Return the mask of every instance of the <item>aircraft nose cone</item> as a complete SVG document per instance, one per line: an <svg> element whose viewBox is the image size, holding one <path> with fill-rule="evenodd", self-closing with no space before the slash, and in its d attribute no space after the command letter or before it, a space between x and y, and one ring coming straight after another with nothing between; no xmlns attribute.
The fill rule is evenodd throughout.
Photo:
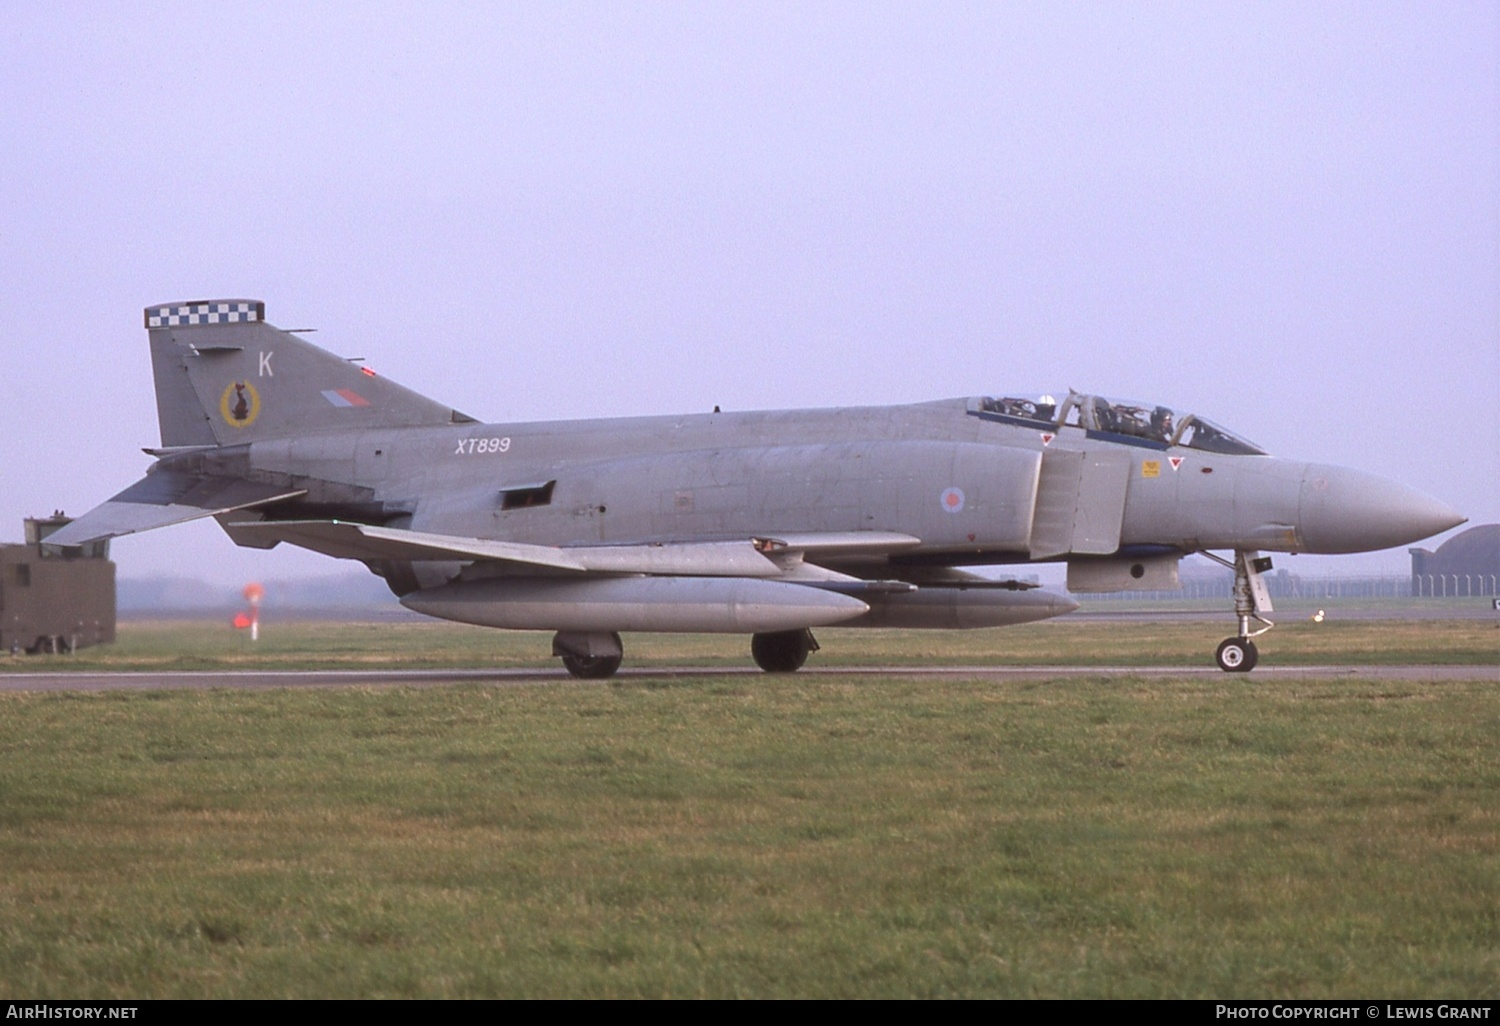
<svg viewBox="0 0 1500 1026"><path fill-rule="evenodd" d="M1463 523L1468 519L1440 501L1403 485L1362 472L1334 466L1311 464L1307 468L1302 481L1299 526L1305 553L1347 553L1377 550L1410 544Z"/></svg>

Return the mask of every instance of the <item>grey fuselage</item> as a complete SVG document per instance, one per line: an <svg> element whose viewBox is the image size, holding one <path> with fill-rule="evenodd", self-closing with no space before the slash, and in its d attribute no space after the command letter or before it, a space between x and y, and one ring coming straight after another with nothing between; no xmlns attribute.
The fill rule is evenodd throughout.
<svg viewBox="0 0 1500 1026"><path fill-rule="evenodd" d="M1076 426L1040 429L987 419L974 411L975 401L958 399L912 405L507 424L468 424L323 433L165 458L165 467L199 468L208 460L221 472L308 489L307 498L281 506L276 516L337 515L432 533L560 546L731 539L799 532L890 531L921 538L921 546L893 560L958 565L1221 548L1343 553L1400 544L1425 527L1431 499L1360 472L1260 455L1237 455L1105 441ZM1040 552L1035 547L1045 469L1067 453L1086 469L1073 514L1102 518L1118 542L1104 550ZM1098 496L1089 491L1090 473L1108 479Z"/></svg>

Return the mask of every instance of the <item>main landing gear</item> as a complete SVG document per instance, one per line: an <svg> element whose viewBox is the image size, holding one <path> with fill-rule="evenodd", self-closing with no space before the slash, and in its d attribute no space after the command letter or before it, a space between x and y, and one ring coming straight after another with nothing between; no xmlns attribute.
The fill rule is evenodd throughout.
<svg viewBox="0 0 1500 1026"><path fill-rule="evenodd" d="M769 673L791 673L799 669L805 662L809 654L819 648L811 630L807 628L769 633L758 633L753 635L751 645L752 656L759 667Z"/></svg>
<svg viewBox="0 0 1500 1026"><path fill-rule="evenodd" d="M596 680L609 678L619 670L623 656L623 647L618 632L559 632L553 638L553 654L560 657L569 674L578 679ZM809 654L819 647L810 629L753 634L751 648L755 662L765 671L771 673L788 673L796 671L804 664Z"/></svg>
<svg viewBox="0 0 1500 1026"><path fill-rule="evenodd" d="M553 639L553 654L561 657L565 667L571 676L580 679L605 679L614 675L621 665L623 654L623 648L618 632L559 632Z"/></svg>
<svg viewBox="0 0 1500 1026"><path fill-rule="evenodd" d="M1224 640L1218 647L1215 658L1219 667L1226 672L1249 672L1258 663L1258 650L1252 639L1271 629L1275 624L1261 614L1273 611L1269 591L1262 576L1271 569L1272 560L1254 551L1237 551L1233 562L1203 550L1201 555L1232 569L1235 574L1233 594L1239 629L1238 635ZM1250 629L1252 620L1264 625L1254 630Z"/></svg>

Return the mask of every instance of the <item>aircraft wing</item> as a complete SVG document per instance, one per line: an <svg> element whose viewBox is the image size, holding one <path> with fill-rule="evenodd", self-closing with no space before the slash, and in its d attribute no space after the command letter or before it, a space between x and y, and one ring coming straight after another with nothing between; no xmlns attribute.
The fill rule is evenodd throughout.
<svg viewBox="0 0 1500 1026"><path fill-rule="evenodd" d="M262 521L233 523L225 526L235 532L262 539L267 543L283 541L333 557L363 560L449 561L491 561L522 564L562 571L582 572L587 568L556 547L496 541L389 528L335 520L320 521Z"/></svg>
<svg viewBox="0 0 1500 1026"><path fill-rule="evenodd" d="M65 546L79 545L99 539L124 535L272 503L306 494L303 490L227 477L207 477L170 471L156 471L147 475L91 511L47 537L46 544Z"/></svg>
<svg viewBox="0 0 1500 1026"><path fill-rule="evenodd" d="M851 532L728 541L562 547L480 539L339 521L250 521L225 525L234 531L269 542L283 541L335 557L367 560L483 561L566 574L598 574L724 577L792 578L807 582L858 580L803 561L804 555L892 551L920 544L913 536L880 532Z"/></svg>

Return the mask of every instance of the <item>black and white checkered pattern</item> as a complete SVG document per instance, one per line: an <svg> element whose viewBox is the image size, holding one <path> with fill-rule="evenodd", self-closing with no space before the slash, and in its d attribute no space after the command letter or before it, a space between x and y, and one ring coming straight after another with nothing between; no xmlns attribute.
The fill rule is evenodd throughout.
<svg viewBox="0 0 1500 1026"><path fill-rule="evenodd" d="M262 321L264 317L264 302L248 300L221 300L217 301L197 301L145 308L145 324L148 329L153 328Z"/></svg>

